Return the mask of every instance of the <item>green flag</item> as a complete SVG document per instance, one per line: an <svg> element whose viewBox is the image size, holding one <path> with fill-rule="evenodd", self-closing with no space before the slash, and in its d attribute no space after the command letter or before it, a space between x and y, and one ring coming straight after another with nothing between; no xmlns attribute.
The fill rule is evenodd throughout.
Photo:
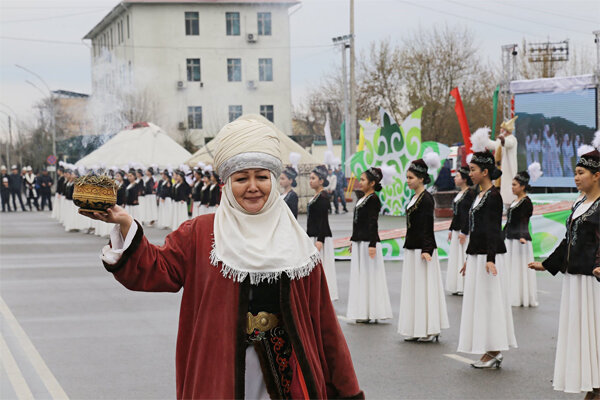
<svg viewBox="0 0 600 400"><path fill-rule="evenodd" d="M491 139L494 140L495 136L496 123L497 115L498 102L499 88L499 84L494 91L493 100L493 121L492 126Z"/></svg>

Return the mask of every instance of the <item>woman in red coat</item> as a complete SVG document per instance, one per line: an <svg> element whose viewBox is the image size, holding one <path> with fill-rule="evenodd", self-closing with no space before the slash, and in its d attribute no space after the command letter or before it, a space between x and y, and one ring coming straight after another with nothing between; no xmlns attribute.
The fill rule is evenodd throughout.
<svg viewBox="0 0 600 400"><path fill-rule="evenodd" d="M282 168L278 136L273 125L260 116L245 116L225 126L220 133L214 161L218 173L225 183L221 204L215 213L184 222L177 230L168 235L163 246L151 245L144 235L142 226L118 206L109 209L107 217L96 213L92 217L118 224L111 234L111 243L103 249L104 267L129 290L176 292L183 289L176 354L177 398L272 398L297 399L330 398L365 398L357 382L350 354L333 308L318 251L276 191L277 180Z"/></svg>

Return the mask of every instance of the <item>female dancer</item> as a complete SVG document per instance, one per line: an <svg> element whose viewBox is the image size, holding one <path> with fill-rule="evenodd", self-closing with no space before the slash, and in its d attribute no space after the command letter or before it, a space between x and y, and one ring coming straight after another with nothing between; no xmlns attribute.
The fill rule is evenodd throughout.
<svg viewBox="0 0 600 400"><path fill-rule="evenodd" d="M158 185L157 192L159 200L158 211L158 219L157 224L159 229L169 228L172 224L173 209L172 198L172 186L171 177L168 169L164 169L161 174L162 178Z"/></svg>
<svg viewBox="0 0 600 400"><path fill-rule="evenodd" d="M219 176L215 172L211 172L210 179L210 198L208 206L208 213L212 213L216 212L216 210L219 204L221 195L220 190L220 183Z"/></svg>
<svg viewBox="0 0 600 400"><path fill-rule="evenodd" d="M425 185L431 183L428 170L439 168L440 160L436 153L431 152L424 155L424 159L419 159L412 162L407 171L407 186L415 192L406 209L407 219L407 229L404 247L404 259L402 271L402 282L398 332L404 336L406 341L431 342L438 339L442 329L449 328L447 310L434 232L434 200L432 195L425 189Z"/></svg>
<svg viewBox="0 0 600 400"><path fill-rule="evenodd" d="M292 212L297 219L298 213L298 196L292 188L297 186L296 180L297 174L296 170L291 167L286 167L279 177L279 183L283 190L283 192L281 196Z"/></svg>
<svg viewBox="0 0 600 400"><path fill-rule="evenodd" d="M327 174L327 170L325 166L318 166L310 173L310 185L316 194L309 202L307 206L307 235L311 237L320 253L328 285L330 296L332 300L338 300L338 295L337 280L332 235L328 220L329 201L329 197L324 187L328 185Z"/></svg>
<svg viewBox="0 0 600 400"><path fill-rule="evenodd" d="M537 296L537 285L535 271L528 268L528 264L534 261L532 241L529 231L529 223L533 210L533 205L527 194L529 186L530 176L527 171L521 171L514 178L512 182L512 192L518 198L512 202L507 211L507 220L504 230L505 243L507 250L506 261L510 271L510 290L509 294L512 306L536 307L538 303Z"/></svg>
<svg viewBox="0 0 600 400"><path fill-rule="evenodd" d="M202 196L204 186L203 181L202 170L195 168L194 171L194 184L192 188L192 198L193 202L192 211L192 219L202 214L200 212L200 208Z"/></svg>
<svg viewBox="0 0 600 400"><path fill-rule="evenodd" d="M354 210L353 229L351 239L351 266L347 317L361 323L393 318L388 289L381 245L378 233L378 216L382 205L376 193L382 189L380 182L383 177L381 169L373 167L362 173L357 188L365 194L359 199Z"/></svg>
<svg viewBox="0 0 600 400"><path fill-rule="evenodd" d="M126 188L126 209L129 215L130 215L139 222L141 223L142 219L140 214L139 197L139 186L136 180L136 170L131 169L127 175L129 183Z"/></svg>
<svg viewBox="0 0 600 400"><path fill-rule="evenodd" d="M465 274L464 290L458 351L473 354L483 354L480 360L470 365L476 368L488 368L499 367L503 359L501 352L517 346L514 330L511 306L507 292L508 286L504 253L506 253L501 227L503 206L502 198L498 189L491 182L503 174L495 167L494 156L485 147L485 143L488 139L489 129L483 128L476 131L472 137L473 149L478 151L474 153L469 164L471 180L481 187L481 191L476 197L470 210L469 244L467 248L467 258L461 272Z"/></svg>
<svg viewBox="0 0 600 400"><path fill-rule="evenodd" d="M203 184L201 190L200 214L201 215L208 214L210 209L208 209L210 201L210 172L203 172L202 180Z"/></svg>
<svg viewBox="0 0 600 400"><path fill-rule="evenodd" d="M146 176L144 184L145 198L146 207L145 218L145 222L153 225L157 221L158 217L157 199L155 187L154 172L154 167L150 167L145 172Z"/></svg>
<svg viewBox="0 0 600 400"><path fill-rule="evenodd" d="M600 151L594 150L581 156L575 168L575 183L578 189L585 194L584 200L578 203L567 221L567 231L564 239L549 257L543 262L533 262L529 264L530 268L547 271L554 275L560 272L564 273L553 383L554 390L570 393L587 392L586 399L600 399L600 201ZM597 133L596 145L600 148L600 134Z"/></svg>
<svg viewBox="0 0 600 400"><path fill-rule="evenodd" d="M146 203L145 192L144 177L144 173L143 169L139 168L135 171L134 175L138 193L138 212L139 220L141 223L145 222L146 216Z"/></svg>
<svg viewBox="0 0 600 400"><path fill-rule="evenodd" d="M453 216L448 236L450 243L450 248L448 262L448 268L446 278L446 289L454 295L462 295L464 286L464 278L460 272L466 257L466 249L468 245L469 223L469 210L476 195L474 190L470 187L474 184L469 176L469 171L468 167L460 167L457 172L454 179L456 185L460 190L453 200Z"/></svg>
<svg viewBox="0 0 600 400"><path fill-rule="evenodd" d="M188 201L190 192L190 188L185 179L185 173L178 169L175 173L175 177L176 183L173 189L173 198L174 202L173 211L173 219L171 227L172 230L176 230L184 221L188 220Z"/></svg>

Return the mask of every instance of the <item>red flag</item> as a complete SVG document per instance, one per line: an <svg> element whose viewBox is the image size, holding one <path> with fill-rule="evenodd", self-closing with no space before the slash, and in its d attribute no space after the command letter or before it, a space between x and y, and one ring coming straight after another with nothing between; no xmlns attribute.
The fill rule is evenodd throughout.
<svg viewBox="0 0 600 400"><path fill-rule="evenodd" d="M470 136L470 132L464 107L459 92L458 87L451 90L450 95L455 98L455 110L461 130L466 149L466 154L472 153L471 146Z"/></svg>

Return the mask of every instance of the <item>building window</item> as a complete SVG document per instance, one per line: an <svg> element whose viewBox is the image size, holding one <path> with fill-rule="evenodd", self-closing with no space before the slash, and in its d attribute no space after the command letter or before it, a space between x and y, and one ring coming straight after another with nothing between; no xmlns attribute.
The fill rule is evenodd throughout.
<svg viewBox="0 0 600 400"><path fill-rule="evenodd" d="M191 35L199 35L199 13L197 12L185 12L185 27L186 35L190 36Z"/></svg>
<svg viewBox="0 0 600 400"><path fill-rule="evenodd" d="M229 122L231 122L242 116L242 105L230 105L229 108Z"/></svg>
<svg viewBox="0 0 600 400"><path fill-rule="evenodd" d="M274 122L274 106L272 105L261 105L260 108L260 114L267 119L272 122Z"/></svg>
<svg viewBox="0 0 600 400"><path fill-rule="evenodd" d="M272 34L271 31L271 13L269 12L261 12L257 14L258 16L258 35L263 36L269 36Z"/></svg>
<svg viewBox="0 0 600 400"><path fill-rule="evenodd" d="M241 59L237 58L233 58L235 59L228 59L227 62L227 69L228 81L233 82L238 82L242 80L241 75Z"/></svg>
<svg viewBox="0 0 600 400"><path fill-rule="evenodd" d="M226 12L226 34L229 36L240 36L240 12Z"/></svg>
<svg viewBox="0 0 600 400"><path fill-rule="evenodd" d="M187 80L190 81L201 81L200 61L199 57L194 59L187 59L186 65L187 73Z"/></svg>
<svg viewBox="0 0 600 400"><path fill-rule="evenodd" d="M188 129L202 129L202 107L200 106L190 106L192 107L188 107Z"/></svg>
<svg viewBox="0 0 600 400"><path fill-rule="evenodd" d="M272 81L273 79L273 72L272 59L270 58L260 58L259 61L259 80L262 81Z"/></svg>
<svg viewBox="0 0 600 400"><path fill-rule="evenodd" d="M126 18L127 28L127 38L130 38L130 27L129 20L129 16L128 14Z"/></svg>

